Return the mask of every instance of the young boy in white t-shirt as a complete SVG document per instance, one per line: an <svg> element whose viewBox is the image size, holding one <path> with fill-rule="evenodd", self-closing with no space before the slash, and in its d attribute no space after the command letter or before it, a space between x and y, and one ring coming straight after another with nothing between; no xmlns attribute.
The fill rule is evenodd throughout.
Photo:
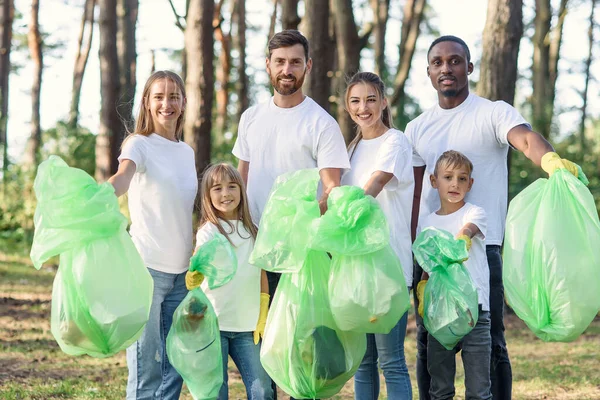
<svg viewBox="0 0 600 400"><path fill-rule="evenodd" d="M455 394L454 380L455 376L455 354L462 349L462 356L465 373L465 399L491 399L490 362L491 344L489 302L489 269L485 250L486 216L484 209L464 201L473 184L472 172L473 166L470 160L460 152L451 150L443 153L436 162L434 174L430 176L432 188L437 189L441 204L439 210L428 215L419 222L419 230L429 227L442 229L454 234L457 239L466 241L469 257L464 264L470 274L478 293L479 303L479 318L474 328L457 345L453 350L447 350L432 336L428 334L427 359L427 367L431 377L430 395L432 400L453 398ZM416 289L419 300L419 315L423 313L423 294L428 276L425 271Z"/></svg>

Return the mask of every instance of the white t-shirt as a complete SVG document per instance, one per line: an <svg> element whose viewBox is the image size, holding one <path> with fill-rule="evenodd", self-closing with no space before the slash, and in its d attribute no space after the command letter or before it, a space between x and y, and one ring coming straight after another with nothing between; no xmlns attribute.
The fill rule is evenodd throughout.
<svg viewBox="0 0 600 400"><path fill-rule="evenodd" d="M232 279L226 284L214 290L209 289L206 279L201 286L215 310L219 323L220 331L241 332L254 331L258 321L260 306L260 291L261 269L252 265L248 261L254 246L252 236L244 227L242 221L231 221L234 227L233 231L226 221L220 221L234 247L238 263L237 271ZM196 237L196 250L200 246L213 238L220 231L213 223L206 223L198 231Z"/></svg>
<svg viewBox="0 0 600 400"><path fill-rule="evenodd" d="M461 229L468 223L472 223L478 227L480 232L472 238L472 246L469 252L469 259L463 263L470 274L478 293L479 302L482 306L482 310L489 311L489 269L485 246L486 228L487 224L485 211L482 208L467 202L460 210L448 215L437 215L435 212L421 219L418 230L420 231L427 227L432 227L445 230L456 236Z"/></svg>
<svg viewBox="0 0 600 400"><path fill-rule="evenodd" d="M414 192L414 177L412 165L412 147L401 131L390 129L380 137L373 139L364 139L360 140L354 151L349 149L351 169L342 176L342 185L353 185L363 188L374 172L381 171L394 174L393 178L387 183L376 198L386 216L390 230L390 244L400 260L407 286L412 286L413 272L410 226L412 205Z"/></svg>
<svg viewBox="0 0 600 400"><path fill-rule="evenodd" d="M344 139L337 123L328 113L309 97L305 97L302 103L292 108L281 108L275 105L273 97L267 102L251 107L242 114L238 130L238 136L232 152L238 159L249 162L247 191L251 215L255 223L259 222L273 184L278 176L285 173L310 168L349 168L349 164Z"/></svg>
<svg viewBox="0 0 600 400"><path fill-rule="evenodd" d="M185 272L188 268L192 250L192 213L198 186L194 153L191 147L183 142L173 142L157 134L152 134L148 136L135 135L127 140L119 157L119 163L127 159L135 162L136 170L128 191L128 204L132 222L130 232L133 241L142 258L148 267L158 271L175 274Z"/></svg>
<svg viewBox="0 0 600 400"><path fill-rule="evenodd" d="M472 175L474 179L473 187L466 197L467 201L484 208L488 217L487 245L502 245L507 208L507 189L508 185L507 156L509 145L507 137L509 131L514 127L523 124L529 126L523 117L510 105L502 101L493 102L470 93L468 97L461 105L451 109L443 109L438 105L426 111L407 125L406 134L413 147L414 153L413 166L426 166L426 173L424 177L420 209L420 218L439 209L440 205L438 194L431 186L429 177L433 172L437 160L445 150L458 150L470 159L474 167Z"/></svg>

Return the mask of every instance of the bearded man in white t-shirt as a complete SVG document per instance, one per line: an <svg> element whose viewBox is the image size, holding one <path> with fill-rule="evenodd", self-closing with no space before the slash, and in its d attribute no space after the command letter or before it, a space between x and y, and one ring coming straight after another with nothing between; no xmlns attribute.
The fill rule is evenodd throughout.
<svg viewBox="0 0 600 400"><path fill-rule="evenodd" d="M512 106L502 101L491 101L469 93L468 76L473 70L469 50L464 41L454 36L442 36L432 43L427 54L428 60L427 73L438 94L438 104L426 111L408 124L405 132L413 147L413 163L415 175L415 194L421 193L420 201L416 199L413 205L412 227L414 232L418 216L425 216L439 208L439 197L431 186L429 177L433 172L436 161L442 153L448 150L456 150L467 156L473 163L473 178L477 183L467 196L467 201L483 208L488 216L488 228L486 242L486 250L490 272L490 301L492 342L490 371L493 400L511 399L512 373L505 340L503 318L504 296L502 280L502 262L500 250L504 235L504 227L507 210L508 186L507 155L510 146L524 153L530 160L550 174L557 168L566 168L577 176L577 165L559 157L551 146L541 135L532 131L530 126ZM417 380L421 399L429 399L429 375L427 371L427 334L421 319L417 316ZM414 288L421 276L420 268L416 266Z"/></svg>
<svg viewBox="0 0 600 400"><path fill-rule="evenodd" d="M319 199L322 214L326 210L328 195L333 188L340 185L341 171L350 167L344 139L338 124L325 110L309 97L303 94L302 86L312 67L312 60L309 56L309 43L301 33L295 30L285 30L274 35L270 40L268 46L269 54L266 60L266 68L275 93L267 102L251 107L242 114L238 129L238 136L232 152L239 160L238 169L246 183L250 212L254 221L258 226L270 192L277 177L282 174L308 168L318 168L322 184L322 194ZM279 274L267 272L270 296L273 300L279 278Z"/></svg>
<svg viewBox="0 0 600 400"><path fill-rule="evenodd" d="M319 203L324 213L329 192L340 183L341 169L350 168L344 139L338 124L327 112L309 97L303 94L302 86L312 67L307 39L297 30L285 30L274 35L269 42L269 55L266 61L266 68L275 93L267 102L251 107L242 114L238 130L238 136L232 152L239 160L238 168L246 184L250 211L254 222L258 225L272 187L277 177L282 174L308 168L319 168L323 188ZM277 285L279 274L268 273L270 294L272 299Z"/></svg>

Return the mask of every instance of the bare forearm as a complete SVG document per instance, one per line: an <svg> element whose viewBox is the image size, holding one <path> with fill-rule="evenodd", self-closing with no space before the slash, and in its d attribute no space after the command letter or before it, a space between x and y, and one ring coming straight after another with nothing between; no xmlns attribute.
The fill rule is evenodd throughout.
<svg viewBox="0 0 600 400"><path fill-rule="evenodd" d="M136 171L136 166L134 162L130 160L126 159L121 162L119 166L117 173L109 178L108 182L112 184L115 190L116 197L119 197L127 192L129 188L132 179Z"/></svg>
<svg viewBox="0 0 600 400"><path fill-rule="evenodd" d="M263 270L261 270L261 293L269 293L269 287L267 275L265 271Z"/></svg>
<svg viewBox="0 0 600 400"><path fill-rule="evenodd" d="M528 127L521 125L510 130L508 134L508 139L511 145L516 149L524 153L525 156L538 166L540 166L542 157L548 152L552 152L555 150L552 146L544 137L537 133L532 131Z"/></svg>
<svg viewBox="0 0 600 400"><path fill-rule="evenodd" d="M479 233L480 233L480 230L477 225L476 225L472 223L467 223L462 229L458 232L457 237L462 235L466 235L468 237L472 239L474 237Z"/></svg>
<svg viewBox="0 0 600 400"><path fill-rule="evenodd" d="M341 170L338 168L322 168L319 173L323 187L323 191L321 196L319 200L319 204L322 214L326 211L327 207L327 200L332 189L336 187L340 186L341 174Z"/></svg>
<svg viewBox="0 0 600 400"><path fill-rule="evenodd" d="M393 178L393 174L381 171L375 171L371 176L369 180L363 188L366 195L369 195L373 197L377 197L378 195L383 189L388 182Z"/></svg>
<svg viewBox="0 0 600 400"><path fill-rule="evenodd" d="M411 216L411 235L412 243L416 238L416 232L418 224L418 220L420 209L420 203L422 188L423 179L425 171L425 167L423 166L421 167L414 167L413 169L415 184L414 189L412 209Z"/></svg>
<svg viewBox="0 0 600 400"><path fill-rule="evenodd" d="M239 160L237 169L241 176L245 186L247 186L248 181L249 163L249 162L241 160Z"/></svg>

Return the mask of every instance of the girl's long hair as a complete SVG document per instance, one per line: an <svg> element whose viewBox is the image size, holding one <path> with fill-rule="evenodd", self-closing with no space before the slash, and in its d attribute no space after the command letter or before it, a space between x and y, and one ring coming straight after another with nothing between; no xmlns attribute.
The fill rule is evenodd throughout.
<svg viewBox="0 0 600 400"><path fill-rule="evenodd" d="M147 80L144 86L138 112L138 114L133 132L128 130L128 135L123 142L122 147L127 139L136 134L147 136L155 132L155 128L153 124L151 113L147 106L149 100L150 92L153 83L160 79L166 79L170 81L178 87L183 98L186 98L185 85L181 77L172 71L164 70L154 72ZM175 136L177 140L181 141L183 137L183 131L185 116L185 108L184 106L176 124Z"/></svg>
<svg viewBox="0 0 600 400"><path fill-rule="evenodd" d="M378 94L381 101L385 100L385 86L382 80L377 74L369 72L357 72L348 82L345 93L345 107L347 112L350 113L349 108L349 95L351 88L360 83L367 84L373 87ZM389 104L383 109L381 118L384 125L389 129L394 128L390 107ZM348 144L348 150L352 149L352 153L350 157L351 158L358 144L362 138L362 132L359 125L356 123L356 133L354 139Z"/></svg>
<svg viewBox="0 0 600 400"><path fill-rule="evenodd" d="M201 185L201 209L199 226L209 223L214 224L223 235L231 242L229 235L234 232L235 228L233 224L222 216L222 214L214 207L210 198L210 189L216 184L225 180L228 180L236 184L240 187L240 202L237 209L237 217L242 223L245 229L250 233L253 240L255 240L257 235L257 228L252 221L249 210L245 186L240 173L232 165L225 163L220 163L209 166L203 174ZM227 222L230 227L230 232L226 232L222 226L220 220Z"/></svg>

